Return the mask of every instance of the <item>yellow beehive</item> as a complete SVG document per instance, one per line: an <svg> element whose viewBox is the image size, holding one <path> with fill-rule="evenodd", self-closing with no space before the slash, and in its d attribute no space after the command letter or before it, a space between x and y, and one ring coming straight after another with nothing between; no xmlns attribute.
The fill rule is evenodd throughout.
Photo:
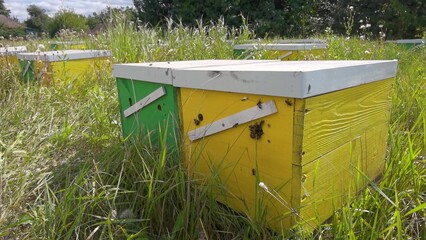
<svg viewBox="0 0 426 240"><path fill-rule="evenodd" d="M111 55L110 51L104 50L64 50L60 51L50 51L42 52L22 53L18 54L18 58L20 61L23 78L27 81L39 81L43 84L49 85L57 81L63 82L64 83L73 82L78 84L79 81L84 81L84 76L91 74L98 74L110 68L110 63L109 58Z"/></svg>
<svg viewBox="0 0 426 240"><path fill-rule="evenodd" d="M26 46L15 46L13 47L1 47L0 50L0 66L2 67L6 67L6 66L18 64L17 54L20 53L26 52L27 50Z"/></svg>
<svg viewBox="0 0 426 240"><path fill-rule="evenodd" d="M272 229L282 231L300 223L306 230L311 230L328 218L344 203L367 184L380 176L383 170L386 152L391 92L398 61L283 61L226 65L226 63L216 64L212 60L212 66L179 68L168 67L167 72L172 78L173 86L179 88L183 142L184 159L189 171L194 178L215 182L215 192L219 201L250 216L254 221L264 218ZM158 68L158 75L167 70Z"/></svg>
<svg viewBox="0 0 426 240"><path fill-rule="evenodd" d="M303 39L299 40L282 40L277 43L263 44L258 43L244 44L234 45L234 54L238 57L246 55L245 59L249 57L253 50L265 50L270 52L272 58L284 60L314 59L319 57L323 54L327 47L326 43L317 41L311 42L305 41Z"/></svg>

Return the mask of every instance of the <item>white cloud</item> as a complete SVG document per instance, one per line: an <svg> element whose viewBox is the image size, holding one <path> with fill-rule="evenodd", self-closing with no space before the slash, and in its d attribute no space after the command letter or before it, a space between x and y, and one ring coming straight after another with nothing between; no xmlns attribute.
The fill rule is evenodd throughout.
<svg viewBox="0 0 426 240"><path fill-rule="evenodd" d="M118 0L114 1L106 0L37 0L5 0L4 4L7 9L11 10L11 16L17 17L20 21L24 21L28 18L27 7L32 4L34 4L45 10L49 16L53 16L59 10L63 7L65 9L69 9L79 14L86 15L90 15L94 12L98 13L104 9L108 6L113 7L133 7L133 0Z"/></svg>

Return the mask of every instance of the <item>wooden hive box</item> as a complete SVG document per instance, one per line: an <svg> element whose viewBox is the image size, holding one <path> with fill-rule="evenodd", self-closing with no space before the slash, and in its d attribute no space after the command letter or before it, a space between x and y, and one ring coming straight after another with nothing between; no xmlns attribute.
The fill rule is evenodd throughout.
<svg viewBox="0 0 426 240"><path fill-rule="evenodd" d="M116 78L119 104L120 109L123 137L138 140L148 136L152 142L157 142L163 136L170 149L178 150L178 146L181 138L181 128L179 117L180 113L179 94L177 90L173 85L173 76L171 72L172 69L207 66L228 64L240 64L244 62L263 62L259 60L251 61L229 60L219 61L201 60L197 61L186 61L143 63L113 64L113 74Z"/></svg>
<svg viewBox="0 0 426 240"><path fill-rule="evenodd" d="M382 174L385 161L392 88L398 61L278 61L278 62L172 69L173 85L179 89L180 108L183 134L184 159L193 177L215 181L217 199L237 210L247 214L253 219L265 218L271 228L280 231L290 228L298 222L306 229L311 230L332 216L333 212L360 190ZM267 186L270 192L265 192L259 185Z"/></svg>
<svg viewBox="0 0 426 240"><path fill-rule="evenodd" d="M60 51L49 51L41 52L21 53L17 55L19 60L23 77L25 81L39 81L43 84L49 85L56 81L67 82L73 82L78 84L79 81L85 81L84 77L88 75L102 72L109 68L111 52L106 50L62 50Z"/></svg>
<svg viewBox="0 0 426 240"><path fill-rule="evenodd" d="M296 40L282 40L277 43L261 44L257 43L243 44L239 44L234 46L234 55L238 58L249 58L252 54L254 50L265 50L273 52L272 57L283 60L295 60L307 58L311 58L310 59L321 56L327 48L327 44L324 42L314 41L316 42L311 42L302 39L298 41Z"/></svg>
<svg viewBox="0 0 426 240"><path fill-rule="evenodd" d="M277 231L287 230L297 223L310 231L328 218L342 205L361 189L381 175L384 167L391 102L391 92L398 61L259 61L211 60L162 63L127 64L120 70L120 66L113 66L117 78L124 133L129 134L139 129L138 123L152 129L159 129L159 122L164 121L170 113L179 118L168 132L179 133L171 136L171 142L180 136L181 140L174 145L183 151L183 159L192 177L203 182L212 182L217 200L249 216L256 221L264 218L270 227ZM137 104L159 88L165 89L164 94L148 105ZM135 106L134 113L125 117L124 113ZM267 186L267 192L258 185ZM152 82L146 79L159 79Z"/></svg>

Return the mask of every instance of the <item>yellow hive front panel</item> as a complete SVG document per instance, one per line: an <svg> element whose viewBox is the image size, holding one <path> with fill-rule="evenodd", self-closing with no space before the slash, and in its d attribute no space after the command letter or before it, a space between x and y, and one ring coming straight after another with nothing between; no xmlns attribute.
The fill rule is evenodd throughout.
<svg viewBox="0 0 426 240"><path fill-rule="evenodd" d="M35 70L34 68L34 73L35 79L37 79L43 85L49 85L53 83L53 75L52 66L50 62L44 62L40 60L34 62Z"/></svg>
<svg viewBox="0 0 426 240"><path fill-rule="evenodd" d="M391 92L393 83L393 79L387 79L342 90L305 99L305 109L303 129L303 141L301 166L307 164L350 141L356 137L362 135L373 127L384 124L388 124L391 104ZM379 140L385 144L387 140L387 134L384 134Z"/></svg>
<svg viewBox="0 0 426 240"><path fill-rule="evenodd" d="M88 79L85 79L91 75L95 77L105 71L111 71L111 65L107 58L94 58L90 59L83 59L64 61L58 61L52 62L39 60L35 62L35 67L34 72L37 80L38 80L44 85L48 85L60 82L65 84L72 83L76 85L80 85Z"/></svg>
<svg viewBox="0 0 426 240"><path fill-rule="evenodd" d="M19 61L16 55L3 55L5 56L0 56L0 67L7 67L11 65L18 65L19 63Z"/></svg>
<svg viewBox="0 0 426 240"><path fill-rule="evenodd" d="M238 210L248 214L254 219L258 219L262 212L267 212L267 219L270 225L290 227L291 214L288 208L291 203L292 158L293 116L293 99L256 95L181 88L180 93L184 141L184 156L189 172L197 179L201 178L207 181L215 181L216 191L219 200ZM277 112L261 118L218 132L214 134L191 142L187 133L203 126L207 126L211 123L230 116L250 108L256 107L261 103L265 103L273 99L277 109ZM270 194L266 193L258 186L259 182L263 182L272 190L277 191ZM257 137L252 134L256 128L263 131L262 135ZM281 203L272 197L283 197L285 204Z"/></svg>

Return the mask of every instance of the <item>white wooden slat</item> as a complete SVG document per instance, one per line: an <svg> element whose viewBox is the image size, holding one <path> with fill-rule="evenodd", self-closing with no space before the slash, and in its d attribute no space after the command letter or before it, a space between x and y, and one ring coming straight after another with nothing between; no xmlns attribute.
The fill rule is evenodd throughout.
<svg viewBox="0 0 426 240"><path fill-rule="evenodd" d="M204 126L200 127L188 132L188 136L190 141L194 141L204 137L212 135L226 130L235 127L235 126L249 122L278 112L275 102L272 100L267 102L266 102L247 109L229 116L213 122Z"/></svg>
<svg viewBox="0 0 426 240"><path fill-rule="evenodd" d="M293 51L290 51L284 54L279 56L278 59L282 59L291 55L292 53L293 55Z"/></svg>
<svg viewBox="0 0 426 240"><path fill-rule="evenodd" d="M163 87L161 87L157 89L149 94L145 97L128 108L124 111L124 115L126 118L140 110L154 101L158 99L166 94L165 88Z"/></svg>
<svg viewBox="0 0 426 240"><path fill-rule="evenodd" d="M29 69L31 65L31 62L29 61L28 60L25 68L22 74L22 76L25 76Z"/></svg>

